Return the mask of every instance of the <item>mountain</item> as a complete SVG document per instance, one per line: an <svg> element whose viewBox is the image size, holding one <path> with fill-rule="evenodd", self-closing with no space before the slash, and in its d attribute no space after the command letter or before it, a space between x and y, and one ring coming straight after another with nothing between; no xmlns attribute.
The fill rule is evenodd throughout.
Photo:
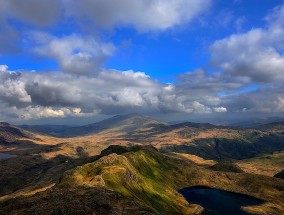
<svg viewBox="0 0 284 215"><path fill-rule="evenodd" d="M105 150L94 161L85 163L65 172L62 177L53 187L33 195L28 195L0 201L0 208L3 213L20 214L39 214L43 213L48 214L159 214L167 215L184 214L201 214L203 210L201 206L188 203L178 191L179 189L187 187L198 186L212 187L258 198L266 203L256 206L246 206L244 210L259 214L284 214L283 194L284 182L282 179L251 174L228 172L219 171L197 166L186 159L178 158L161 153L152 146L135 146L131 147L111 146Z"/></svg>
<svg viewBox="0 0 284 215"><path fill-rule="evenodd" d="M284 118L278 117L268 117L266 118L253 118L249 120L245 121L241 121L229 124L231 125L229 126L240 127L244 127L246 128L255 127L267 124L280 122L284 122Z"/></svg>
<svg viewBox="0 0 284 215"><path fill-rule="evenodd" d="M11 142L16 140L20 138L26 138L31 136L32 135L28 132L21 129L17 127L13 126L6 122L0 122L0 141Z"/></svg>
<svg viewBox="0 0 284 215"><path fill-rule="evenodd" d="M261 153L268 153L281 150L284 150L284 122L276 122L248 128L224 126L219 126L207 123L198 123L186 122L172 125L158 121L149 117L136 114L128 114L126 115L118 115L99 122L83 126L76 127L52 126L40 126L36 129L44 133L62 138L67 137L74 137L93 136L95 139L98 135L110 138L109 141L100 142L106 146L115 143L115 137L119 137L123 144L151 144L158 148L161 152L173 152L191 154L209 160L240 159L253 157Z"/></svg>
<svg viewBox="0 0 284 215"><path fill-rule="evenodd" d="M55 215L59 214L64 215L115 215L119 214L144 215L157 215L157 213L152 209L140 205L131 199L126 197L119 193L107 189L94 187L90 189L85 187L77 187L79 188L63 189L52 188L44 192L39 193L29 197L25 196L16 198L11 201L5 202L5 206L1 208L1 203L0 201L1 214L11 214L28 215L32 214L43 215Z"/></svg>
<svg viewBox="0 0 284 215"><path fill-rule="evenodd" d="M34 133L45 134L49 135L53 135L61 132L65 130L66 129L70 128L72 126L62 125L21 125L17 126L25 130L30 131Z"/></svg>
<svg viewBox="0 0 284 215"><path fill-rule="evenodd" d="M240 128L236 127L220 126L204 123L193 123L187 122L174 125L158 125L146 131L144 130L138 130L128 133L125 138L133 139L136 143L145 144L151 144L158 148L161 152L176 152L196 155L205 159L217 160L232 159L242 159L252 157L261 153L268 153L281 150L284 150L284 123L278 122L251 128Z"/></svg>
<svg viewBox="0 0 284 215"><path fill-rule="evenodd" d="M172 125L156 121L152 118L134 114L116 116L91 125L76 127L57 127L48 126L41 129L52 132L56 130L61 137L47 136L40 134L31 133L6 123L0 123L1 135L9 144L0 140L0 150L17 156L0 160L0 212L6 214L43 214L48 207L48 214L104 214L106 210L111 214L199 214L203 212L201 206L190 204L179 194L178 189L195 186L206 186L257 197L265 201L263 205L255 207L245 207L245 209L257 214L280 214L284 212L283 198L284 180L272 176L283 170L284 130L284 123L271 123L266 125L249 128L218 126L206 123L193 123L189 122Z"/></svg>
<svg viewBox="0 0 284 215"><path fill-rule="evenodd" d="M54 133L56 136L65 137L83 136L86 135L95 134L103 131L108 133L111 135L114 133L127 133L132 132L138 129L141 129L151 127L158 125L164 125L165 123L160 122L149 117L133 113L133 114L122 115L118 115L104 120L99 122L83 126L75 127L68 128Z"/></svg>
<svg viewBox="0 0 284 215"><path fill-rule="evenodd" d="M149 117L136 114L128 114L126 115L119 115L91 124L77 127L53 126L23 127L30 130L35 131L34 129L40 130L41 134L46 133L46 134L62 138L69 137L78 137L82 143L79 147L88 147L86 144L91 140L82 141L86 136L93 137L93 141L97 138L98 142L105 147L111 144L116 144L119 138L120 144L151 144L158 148L161 152L174 152L195 155L207 160L242 159L253 157L261 153L269 153L281 150L284 150L284 122L276 122L248 128L224 126L219 126L207 123L198 123L186 122L173 125L158 121ZM103 140L98 140L102 136L106 138ZM75 146L70 144L68 148ZM62 139L63 144L66 141Z"/></svg>
<svg viewBox="0 0 284 215"><path fill-rule="evenodd" d="M247 159L237 160L236 163L239 166L246 172L250 173L266 175L271 177L280 172L284 169L284 151L274 151L274 152L259 154L250 158Z"/></svg>
<svg viewBox="0 0 284 215"><path fill-rule="evenodd" d="M259 130L268 131L272 131L283 132L284 128L284 121L280 121L282 122L273 122L257 126L253 127L254 128Z"/></svg>
<svg viewBox="0 0 284 215"><path fill-rule="evenodd" d="M216 171L229 172L240 173L244 173L244 171L236 164L228 162L220 162L218 163L213 165L209 167L212 170Z"/></svg>

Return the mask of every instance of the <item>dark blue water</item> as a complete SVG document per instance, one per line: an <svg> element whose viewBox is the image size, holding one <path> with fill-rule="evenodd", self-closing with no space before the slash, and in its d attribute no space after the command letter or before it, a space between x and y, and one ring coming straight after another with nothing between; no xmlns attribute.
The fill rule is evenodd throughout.
<svg viewBox="0 0 284 215"><path fill-rule="evenodd" d="M6 153L0 153L0 160L9 158L16 157L16 155L14 155Z"/></svg>
<svg viewBox="0 0 284 215"><path fill-rule="evenodd" d="M197 186L196 187L186 188L179 190L179 193L183 195L188 202L192 204L196 204L200 205L205 209L203 214L206 215L247 215L250 214L245 211L241 210L241 206L261 205L264 201L248 196L234 193L217 189L205 187Z"/></svg>

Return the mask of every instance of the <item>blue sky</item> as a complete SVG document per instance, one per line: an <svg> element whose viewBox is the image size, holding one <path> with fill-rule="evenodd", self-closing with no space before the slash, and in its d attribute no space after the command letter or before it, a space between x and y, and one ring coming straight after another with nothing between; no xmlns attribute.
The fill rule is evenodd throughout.
<svg viewBox="0 0 284 215"><path fill-rule="evenodd" d="M164 33L141 33L126 29L119 30L113 39L118 45L125 42L132 44L128 47L122 47L122 54L119 50L106 64L107 67L123 70L131 68L145 72L153 77L163 81L171 80L175 75L194 70L201 67L207 67L210 59L210 54L207 48L215 41L224 38L232 34L245 32L253 28L261 27L265 25L263 18L269 11L277 5L281 4L282 0L273 0L271 1L265 0L260 3L256 0L238 1L231 0L227 1L218 0L213 4L207 12L200 17L201 20L195 20L183 26L177 27L177 29L170 30Z"/></svg>
<svg viewBox="0 0 284 215"><path fill-rule="evenodd" d="M24 2L19 0L0 0L1 5L0 26L0 97L1 107L0 116L3 120L15 122L37 122L73 120L79 118L82 122L87 119L94 120L117 114L136 112L160 117L166 120L180 119L219 118L258 116L283 116L284 108L283 82L284 78L284 59L283 55L284 43L284 0L163 0L135 1L125 0L119 1L85 0L80 1L66 0L28 0Z"/></svg>

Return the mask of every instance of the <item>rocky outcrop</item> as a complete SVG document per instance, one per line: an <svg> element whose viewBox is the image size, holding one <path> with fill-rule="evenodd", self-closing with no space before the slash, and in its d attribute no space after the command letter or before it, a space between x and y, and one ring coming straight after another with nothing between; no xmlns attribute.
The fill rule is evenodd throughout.
<svg viewBox="0 0 284 215"><path fill-rule="evenodd" d="M244 171L237 165L233 163L227 162L220 162L208 168L215 171L229 172L238 173L244 173Z"/></svg>
<svg viewBox="0 0 284 215"><path fill-rule="evenodd" d="M25 131L21 129L11 125L8 123L4 122L0 122L0 141L3 142L11 142L16 140L20 138L27 138L31 135L26 132Z"/></svg>
<svg viewBox="0 0 284 215"><path fill-rule="evenodd" d="M282 170L282 171L274 175L274 177L284 179L284 170Z"/></svg>

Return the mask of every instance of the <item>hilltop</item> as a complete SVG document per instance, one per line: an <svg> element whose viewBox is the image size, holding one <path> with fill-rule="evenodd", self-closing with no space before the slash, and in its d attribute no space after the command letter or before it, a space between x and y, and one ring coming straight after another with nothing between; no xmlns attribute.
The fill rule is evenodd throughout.
<svg viewBox="0 0 284 215"><path fill-rule="evenodd" d="M29 197L23 197L9 200L0 204L3 211L10 211L21 212L26 215L30 210L32 206L34 212L43 211L44 205L48 205L50 211L69 211L71 215L81 210L87 209L85 214L88 214L89 209L100 208L99 205L105 205L104 208L108 207L113 208L117 207L118 197L122 205L127 208L136 207L136 214L140 214L139 211L144 211L144 214L198 214L202 212L202 208L197 205L190 205L178 192L179 188L199 185L203 186L212 187L234 192L245 194L259 198L265 201L264 205L258 206L245 207L247 211L258 213L273 214L280 214L284 212L283 197L284 181L280 179L249 174L212 171L206 168L197 166L185 159L177 158L159 153L156 149L151 146L134 146L129 148L118 146L112 146L107 149L94 161L75 168L64 173L62 178L51 190L47 190ZM88 200L81 205L76 203L81 199L92 199L92 203ZM108 202L113 197L114 202L111 207ZM95 195L102 192L102 196L99 200ZM71 195L67 198L59 198L65 194ZM129 198L135 201L129 203ZM56 197L56 203L53 201ZM100 214L98 209L96 213ZM86 196L82 196L85 192Z"/></svg>

